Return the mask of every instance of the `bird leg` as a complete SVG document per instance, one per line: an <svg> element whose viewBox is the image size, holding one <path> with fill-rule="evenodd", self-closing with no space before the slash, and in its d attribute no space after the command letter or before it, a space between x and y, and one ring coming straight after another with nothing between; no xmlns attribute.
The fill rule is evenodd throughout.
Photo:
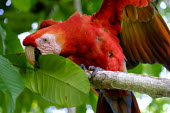
<svg viewBox="0 0 170 113"><path fill-rule="evenodd" d="M93 71L91 75L92 75L92 80L93 82L93 77L95 77L95 75L96 75L98 71L103 71L105 70L99 67L91 66L89 66L87 70L86 66L83 64L78 65L84 70ZM99 95L99 91L96 91L96 89L90 88L92 92L96 94L98 96Z"/></svg>
<svg viewBox="0 0 170 113"><path fill-rule="evenodd" d="M83 64L78 65L84 70L93 71L91 75L93 76L91 77L95 77L95 75L96 75L98 71L103 71L105 70L99 67L91 66L89 66L87 70L86 66Z"/></svg>
<svg viewBox="0 0 170 113"><path fill-rule="evenodd" d="M89 71L93 71L91 75L93 76L91 77L95 77L95 75L96 75L98 71L103 71L105 70L99 67L91 66L89 66L88 69Z"/></svg>
<svg viewBox="0 0 170 113"><path fill-rule="evenodd" d="M89 66L87 70L86 66L83 64L78 65L84 70L92 71L91 75L91 79L93 82L93 79L97 73L99 71L103 71L105 70L99 67L91 66Z"/></svg>

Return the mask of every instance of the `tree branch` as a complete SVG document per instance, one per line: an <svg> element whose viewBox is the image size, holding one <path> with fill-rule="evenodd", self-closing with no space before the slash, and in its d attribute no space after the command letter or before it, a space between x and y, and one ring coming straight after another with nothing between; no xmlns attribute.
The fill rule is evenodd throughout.
<svg viewBox="0 0 170 113"><path fill-rule="evenodd" d="M92 72L86 71L86 73L91 83L93 88L97 89L110 88L114 88L118 89L129 90L141 93L144 93L150 95L150 96L155 98L162 97L170 97L170 79L161 78L157 77L148 76L135 74L122 72L108 71L98 71L94 78L93 76L92 78L91 73Z"/></svg>
<svg viewBox="0 0 170 113"><path fill-rule="evenodd" d="M77 11L81 13L82 13L82 11L81 0L74 0L74 6L76 10Z"/></svg>

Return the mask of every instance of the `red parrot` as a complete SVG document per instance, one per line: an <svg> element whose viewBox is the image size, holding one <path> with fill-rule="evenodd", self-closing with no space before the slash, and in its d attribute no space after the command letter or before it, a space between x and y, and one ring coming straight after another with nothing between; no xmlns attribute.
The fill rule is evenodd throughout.
<svg viewBox="0 0 170 113"><path fill-rule="evenodd" d="M86 67L90 66L94 66L102 68L106 70L115 71L126 71L126 66L128 69L135 67L139 62L146 63L159 63L166 67L170 71L170 32L166 24L158 12L158 11L152 2L152 0L104 0L101 6L100 10L93 14L92 16L82 15L77 12L64 22L58 22L51 19L42 21L40 25L40 29L34 33L26 37L23 42L23 45L26 46L26 56L29 62L34 66L35 60L34 52L35 48L39 50L41 54L55 54L63 56L71 60L79 65L83 63ZM99 95L99 98L97 108L97 113L140 113L135 97L131 91L127 91L116 89L103 89L103 95Z"/></svg>

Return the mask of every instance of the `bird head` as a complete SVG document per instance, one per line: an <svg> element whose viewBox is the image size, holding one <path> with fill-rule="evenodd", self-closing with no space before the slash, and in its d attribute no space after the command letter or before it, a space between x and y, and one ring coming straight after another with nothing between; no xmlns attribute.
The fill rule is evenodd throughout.
<svg viewBox="0 0 170 113"><path fill-rule="evenodd" d="M26 37L23 42L23 45L26 46L25 52L27 60L31 63L29 64L35 65L35 56L37 53L40 54L44 55L49 54L55 54L60 55L61 53L63 57L65 54L65 53L69 54L73 53L76 48L75 44L77 44L79 40L78 38L82 37L80 30L82 25L82 23L87 23L87 21L91 17L85 16L80 15L82 14L76 13L73 15L67 20L63 22L59 22L51 20L52 19L43 21L40 25L40 29L34 33ZM83 21L83 18L85 22L81 22Z"/></svg>
<svg viewBox="0 0 170 113"><path fill-rule="evenodd" d="M26 46L25 52L26 56L26 57L30 63L30 64L35 65L35 55L40 54L46 55L47 54L55 54L59 55L61 52L62 47L64 43L64 31L63 31L56 26L58 25L54 25L41 29L34 33L26 37L23 42L23 45Z"/></svg>

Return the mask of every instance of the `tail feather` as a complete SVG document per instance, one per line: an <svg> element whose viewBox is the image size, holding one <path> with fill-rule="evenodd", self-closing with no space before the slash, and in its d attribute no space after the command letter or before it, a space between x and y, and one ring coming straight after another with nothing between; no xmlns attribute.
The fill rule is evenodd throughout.
<svg viewBox="0 0 170 113"><path fill-rule="evenodd" d="M111 109L109 104L103 95L103 92L100 91L99 95L99 99L98 100L96 113L113 113L112 109Z"/></svg>
<svg viewBox="0 0 170 113"><path fill-rule="evenodd" d="M132 94L132 99L133 97L132 102L133 100L132 105L133 110L132 113L140 113L140 110L138 106L137 101L133 93Z"/></svg>
<svg viewBox="0 0 170 113"><path fill-rule="evenodd" d="M129 91L119 90L112 90L112 89L110 90L107 89L103 90L103 93L100 93L97 106L97 113L140 113L140 111L135 97L133 93L134 92Z"/></svg>

